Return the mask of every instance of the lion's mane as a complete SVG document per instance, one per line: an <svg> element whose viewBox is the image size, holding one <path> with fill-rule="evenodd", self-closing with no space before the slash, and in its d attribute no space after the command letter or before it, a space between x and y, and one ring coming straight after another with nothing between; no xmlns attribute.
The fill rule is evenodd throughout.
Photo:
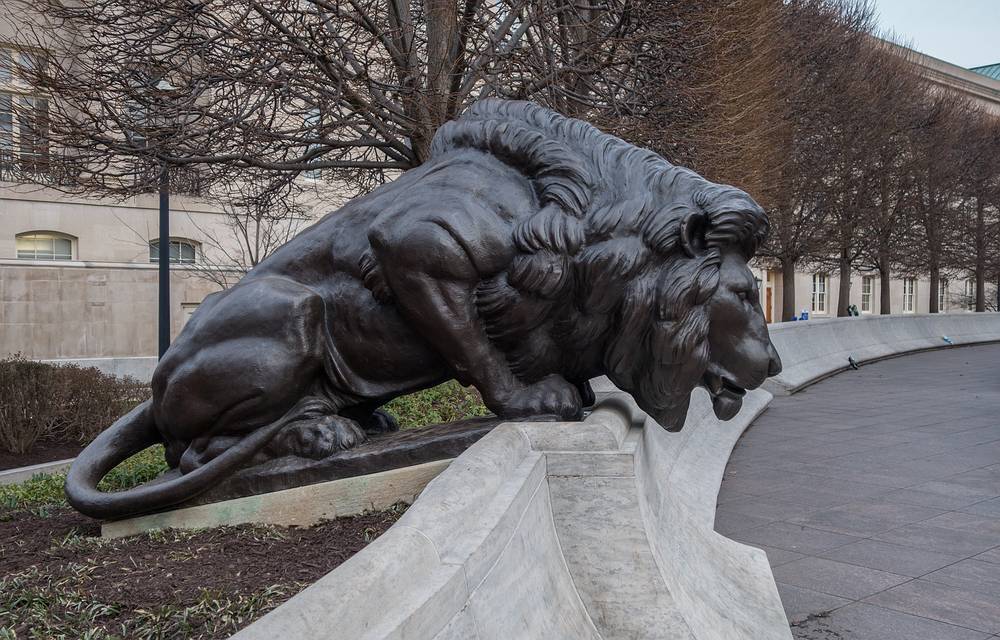
<svg viewBox="0 0 1000 640"><path fill-rule="evenodd" d="M748 261L769 233L766 214L743 190L711 182L687 169L673 165L660 156L605 133L587 123L561 115L532 103L491 99L476 103L460 118L441 127L432 143L432 161L460 148L487 152L521 170L535 186L541 208L515 227L513 239L517 254L507 271L483 282L477 292L477 305L491 339L505 350L514 371L527 379L541 377L554 349L570 355L581 341L604 340L607 344L604 367L614 382L647 398L664 398L664 409L686 407L690 391L708 363L708 315L704 305L718 287L721 252L737 248ZM692 213L698 222L700 246L694 254L681 247L681 226Z"/></svg>

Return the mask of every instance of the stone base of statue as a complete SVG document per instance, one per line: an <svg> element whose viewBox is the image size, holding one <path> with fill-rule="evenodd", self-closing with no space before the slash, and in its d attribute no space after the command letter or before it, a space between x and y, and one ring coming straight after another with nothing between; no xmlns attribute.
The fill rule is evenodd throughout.
<svg viewBox="0 0 1000 640"><path fill-rule="evenodd" d="M294 456L284 456L240 470L224 481L188 501L160 511L170 511L182 508L224 501L341 479L368 475L427 463L455 458L500 423L500 418L488 416L375 435L359 446L316 460ZM170 470L149 484L165 482L181 477L180 471Z"/></svg>
<svg viewBox="0 0 1000 640"><path fill-rule="evenodd" d="M150 513L103 522L103 537L120 537L160 529L192 529L250 523L290 526L310 526L320 521L386 508L398 503L411 504L427 484L448 467L449 463L502 422L498 417L488 416L375 435L356 448L339 452L318 460L287 456L245 468L211 489L184 503ZM181 475L172 469L148 484L172 481Z"/></svg>

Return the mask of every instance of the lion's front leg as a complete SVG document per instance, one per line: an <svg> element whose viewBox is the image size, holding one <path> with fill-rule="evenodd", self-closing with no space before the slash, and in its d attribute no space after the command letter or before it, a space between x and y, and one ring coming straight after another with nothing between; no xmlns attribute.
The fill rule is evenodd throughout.
<svg viewBox="0 0 1000 640"><path fill-rule="evenodd" d="M386 234L372 239L382 273L393 294L394 301L400 311L447 362L456 378L463 384L472 384L479 390L487 407L501 417L547 416L568 420L580 419L582 412L582 399L577 387L555 373L533 383L522 382L512 371L505 356L489 339L476 310L474 291L481 277L466 251L449 230L439 224L424 224L409 225L403 233Z"/></svg>

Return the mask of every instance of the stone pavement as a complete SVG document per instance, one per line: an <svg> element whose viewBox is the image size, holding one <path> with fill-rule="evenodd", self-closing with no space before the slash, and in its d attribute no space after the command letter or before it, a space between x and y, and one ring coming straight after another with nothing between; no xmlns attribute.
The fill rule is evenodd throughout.
<svg viewBox="0 0 1000 640"><path fill-rule="evenodd" d="M1000 637L1000 344L921 353L871 364L830 378L789 397L778 397L742 438L729 462L719 498L716 531L766 550L795 638L813 640L975 640Z"/></svg>

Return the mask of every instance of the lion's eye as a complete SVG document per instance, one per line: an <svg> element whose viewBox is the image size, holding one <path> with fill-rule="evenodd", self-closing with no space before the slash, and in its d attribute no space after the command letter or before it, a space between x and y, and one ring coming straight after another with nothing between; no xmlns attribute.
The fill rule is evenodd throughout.
<svg viewBox="0 0 1000 640"><path fill-rule="evenodd" d="M749 299L749 293L746 291L738 291L736 295L740 298L738 299L745 301Z"/></svg>

